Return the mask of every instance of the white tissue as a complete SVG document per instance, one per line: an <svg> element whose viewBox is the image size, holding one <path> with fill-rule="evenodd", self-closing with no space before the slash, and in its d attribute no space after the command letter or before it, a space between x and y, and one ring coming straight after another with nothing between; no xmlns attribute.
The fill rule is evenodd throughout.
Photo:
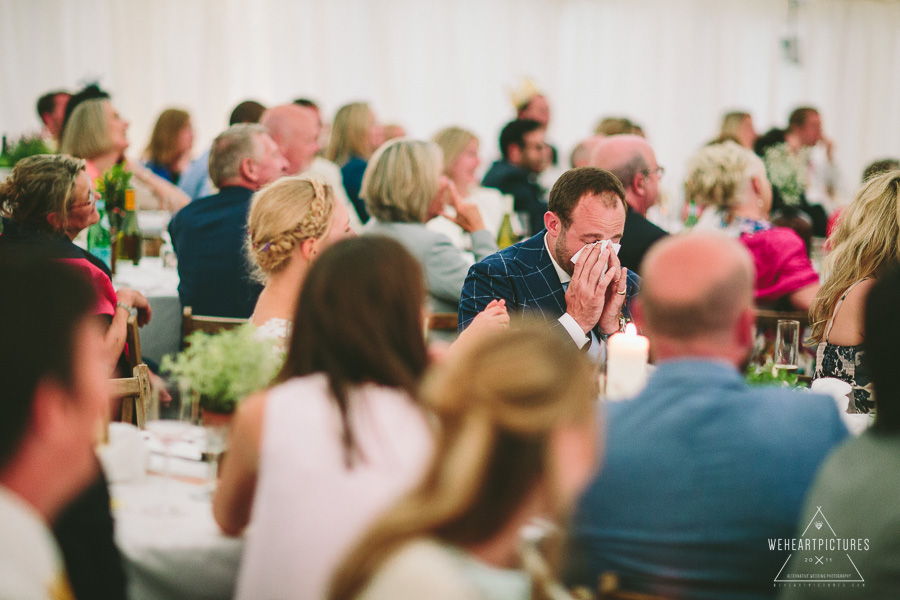
<svg viewBox="0 0 900 600"><path fill-rule="evenodd" d="M611 243L608 239L600 241L585 245L578 251L572 256L571 261L574 265L578 260L582 253L598 244L602 245L600 248L601 252L606 249L607 244L612 244L613 252L617 255L622 245L615 243Z"/></svg>

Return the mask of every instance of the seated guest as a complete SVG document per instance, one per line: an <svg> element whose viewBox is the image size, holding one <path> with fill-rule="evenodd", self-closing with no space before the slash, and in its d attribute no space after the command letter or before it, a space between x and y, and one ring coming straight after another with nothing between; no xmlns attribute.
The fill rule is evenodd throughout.
<svg viewBox="0 0 900 600"><path fill-rule="evenodd" d="M340 168L334 163L318 153L313 159L310 165L302 174L314 176L330 185L336 200L342 204L347 210L353 232L360 232L362 225L357 210L348 197L344 186ZM319 147L328 146L329 129L323 121L320 107L313 101L306 98L298 98L292 103L312 110L316 116L319 135Z"/></svg>
<svg viewBox="0 0 900 600"><path fill-rule="evenodd" d="M417 259L424 269L432 312L456 312L466 273L470 265L448 237L426 228L425 223L437 215L443 214L447 197L455 210L455 215L444 214L472 236L472 251L477 261L497 250L493 235L486 229L477 206L464 200L452 184L442 177L441 152L434 143L400 139L386 143L373 155L364 177L361 194L373 219L364 229L364 233L389 236L401 242Z"/></svg>
<svg viewBox="0 0 900 600"><path fill-rule="evenodd" d="M332 577L329 600L416 598L454 599L499 598L514 600L532 598L532 582L524 572L516 570L520 529L536 518L564 523L571 506L597 467L597 422L593 410L596 393L590 364L570 343L541 326L532 326L481 338L438 370L433 370L423 386L423 402L435 413L439 424L435 456L418 486L384 513L355 546Z"/></svg>
<svg viewBox="0 0 900 600"><path fill-rule="evenodd" d="M179 180L178 187L188 195L192 200L214 194L215 190L209 177L209 147L198 158L194 159ZM256 101L248 100L238 104L231 113L229 120L229 126L242 123L258 123L261 116L265 110L264 106Z"/></svg>
<svg viewBox="0 0 900 600"><path fill-rule="evenodd" d="M502 159L494 162L483 178L482 185L489 188L497 188L501 193L512 195L514 199L514 210L519 213L529 234L535 234L543 228L543 216L548 207L545 192L536 179L548 165L546 155L545 128L536 120L516 120L507 124L501 132L499 144Z"/></svg>
<svg viewBox="0 0 900 600"><path fill-rule="evenodd" d="M384 133L369 105L359 101L341 107L336 114L332 125L330 141L324 155L326 159L336 164L341 170L343 184L348 197L355 208L361 223L365 224L369 218L366 207L360 195L363 177L370 157L384 142Z"/></svg>
<svg viewBox="0 0 900 600"><path fill-rule="evenodd" d="M627 211L621 249L618 254L622 266L640 274L640 266L645 254L652 244L667 235L666 231L649 221L646 217L647 211L658 202L659 185L664 169L658 165L653 149L643 137L635 135L614 135L606 138L599 142L591 158L592 166L610 171L619 179L625 190L625 199Z"/></svg>
<svg viewBox="0 0 900 600"><path fill-rule="evenodd" d="M685 187L687 199L709 208L703 212L695 230L721 230L731 237L738 238L752 254L755 265L755 278L754 295L757 303L783 309L808 310L819 287L818 275L813 268L802 239L793 230L783 227L773 227L768 220L772 201L772 188L767 178L765 166L757 156L732 141L703 148L694 155L688 165Z"/></svg>
<svg viewBox="0 0 900 600"><path fill-rule="evenodd" d="M505 215L511 210L503 196L496 189L480 187L475 173L480 163L478 138L471 132L458 127L450 127L442 130L435 135L432 141L441 149L443 157L443 173L464 199L477 205L487 230L497 239L498 234ZM459 249L471 250L471 239L462 228L443 215L439 215L428 222L429 228L447 235Z"/></svg>
<svg viewBox="0 0 900 600"><path fill-rule="evenodd" d="M124 578L117 552L109 562L93 554L86 557L83 546L79 564L94 563L88 573L74 572L64 549L62 555L49 527L92 482L98 482L99 466L95 453L96 434L109 402L109 366L104 359L103 331L91 317L97 299L90 283L71 267L57 261L42 263L31 259L15 259L7 252L0 253L0 325L3 341L0 345L0 380L3 386L3 398L0 404L0 597L9 599L80 598L125 598ZM105 517L97 519L98 513L79 516L93 519L87 543L94 546L106 544L114 552L108 494L105 505L95 506ZM98 581L84 589L75 584L86 575Z"/></svg>
<svg viewBox="0 0 900 600"><path fill-rule="evenodd" d="M399 243L382 237L370 236L342 241L325 250L312 265L301 291L286 361L276 385L241 402L232 428L229 451L213 504L215 519L226 534L239 536L249 523L236 598L323 598L331 572L353 542L389 504L418 480L432 451L432 434L415 394L427 361L422 315L425 295L422 271L414 259Z"/></svg>
<svg viewBox="0 0 900 600"><path fill-rule="evenodd" d="M304 173L311 165L319 149L318 140L321 127L318 112L311 108L291 103L267 109L260 119L260 124L266 127L267 131L278 146L279 150L288 162L288 175L298 175Z"/></svg>
<svg viewBox="0 0 900 600"><path fill-rule="evenodd" d="M166 109L160 115L155 125L145 152L145 166L157 175L170 182L177 185L182 172L186 169L191 160L191 150L193 145L194 133L189 112L179 109Z"/></svg>
<svg viewBox="0 0 900 600"><path fill-rule="evenodd" d="M726 113L723 117L719 137L712 143L721 143L725 141L732 141L747 149L752 151L758 137L754 127L752 117L749 113L740 111Z"/></svg>
<svg viewBox="0 0 900 600"><path fill-rule="evenodd" d="M297 301L310 265L325 249L338 240L355 235L350 227L347 210L335 200L331 187L314 178L305 176L283 178L268 185L254 195L248 219L247 255L256 268L255 276L265 286L260 295L250 320L264 337L276 338L283 347L290 337Z"/></svg>
<svg viewBox="0 0 900 600"><path fill-rule="evenodd" d="M127 160L125 152L129 145L127 130L129 123L120 116L112 104L108 94L95 86L89 86L80 92L72 96L66 106L66 112L59 149L60 154L67 154L86 160L88 177L93 181L114 165L124 162L126 166L134 175L132 183L136 189L136 201L139 209L160 209L176 211L191 200L175 186L141 165Z"/></svg>
<svg viewBox="0 0 900 600"><path fill-rule="evenodd" d="M182 306L191 306L195 314L242 318L249 318L262 287L252 281L244 254L247 220L252 193L285 174L288 164L262 125L241 124L232 126L214 140L211 148L209 168L212 181L219 190L217 194L194 201L172 218L168 228L178 260L179 283L178 290Z"/></svg>
<svg viewBox="0 0 900 600"><path fill-rule="evenodd" d="M825 260L824 272L828 274L810 309L811 341L818 344L816 366L813 378L834 377L850 383L853 388L853 399L847 411L866 413L874 408L871 385L864 354L864 308L868 292L882 274L900 262L900 171L891 171L868 180L845 209L835 232L829 240L832 249Z"/></svg>
<svg viewBox="0 0 900 600"><path fill-rule="evenodd" d="M605 117L600 120L595 128L594 133L600 135L606 136L621 135L637 135L645 138L642 128L630 119L626 117Z"/></svg>
<svg viewBox="0 0 900 600"><path fill-rule="evenodd" d="M473 265L466 276L459 304L459 329L464 330L489 302L502 298L511 314L531 315L564 330L580 348L590 345L595 355L600 352L600 341L610 334L618 331L626 300L637 293L639 278L619 264L615 248L622 238L626 218L625 193L621 183L612 173L591 166L567 171L555 183L550 194L549 211L544 214L545 230L530 238L500 251ZM572 262L573 255L583 249L576 263ZM599 242L609 242L605 248Z"/></svg>
<svg viewBox="0 0 900 600"><path fill-rule="evenodd" d="M136 312L141 326L150 320L151 312L147 299L140 292L125 288L114 290L109 269L101 260L71 242L82 230L99 221L99 215L94 203L98 197L86 172L85 161L64 155L37 155L20 160L10 176L0 184L0 209L3 225L0 241L0 251L5 253L18 252L22 254L39 253L70 264L82 272L95 288L94 314L100 317L104 333L104 357L108 368L107 377L111 375L125 347L127 320L132 312Z"/></svg>
<svg viewBox="0 0 900 600"><path fill-rule="evenodd" d="M579 142L573 150L570 159L571 168L577 168L586 166L590 166L591 157L596 147L606 136L600 134L596 134Z"/></svg>
<svg viewBox="0 0 900 600"><path fill-rule="evenodd" d="M618 573L624 589L675 598L774 598L772 582L788 555L768 550L767 539L791 537L805 492L826 455L848 436L832 398L775 387L749 387L740 372L753 345L753 261L743 245L718 233L696 233L660 241L646 256L641 296L634 308L635 319L649 337L657 366L643 391L630 401L607 404L608 436L603 468L579 502L573 524L572 581L593 586L602 572Z"/></svg>
<svg viewBox="0 0 900 600"><path fill-rule="evenodd" d="M875 284L867 295L864 320L866 357L874 386L876 414L874 424L859 437L848 442L833 453L820 471L806 499L805 507L797 524L797 537L802 537L813 521L820 521L819 510L840 538L853 538L866 540L865 551L833 553L833 561L844 559L840 571L829 565L830 572L847 572L864 577L864 586L855 585L852 591L836 586L832 588L787 586L779 597L788 600L834 598L893 598L900 587L900 550L897 545L900 528L897 504L885 500L900 497L900 390L897 385L896 341L900 338L900 271L895 264ZM794 554L784 571L789 574L810 569L801 562L811 556L808 551ZM845 560L850 556L858 574Z"/></svg>
<svg viewBox="0 0 900 600"><path fill-rule="evenodd" d="M46 93L39 98L37 102L37 112L43 124L46 132L54 141L58 141L61 133L65 113L66 105L71 95L68 91L60 90Z"/></svg>

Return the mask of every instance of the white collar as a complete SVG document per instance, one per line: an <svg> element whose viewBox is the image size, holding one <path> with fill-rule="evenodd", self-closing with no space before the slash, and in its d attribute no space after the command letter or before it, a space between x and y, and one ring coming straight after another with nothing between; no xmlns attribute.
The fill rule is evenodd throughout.
<svg viewBox="0 0 900 600"><path fill-rule="evenodd" d="M561 284L565 284L571 281L571 276L565 271L561 268L555 259L554 255L549 246L547 239L547 232L545 232L544 243L547 250L553 266L559 278Z"/></svg>

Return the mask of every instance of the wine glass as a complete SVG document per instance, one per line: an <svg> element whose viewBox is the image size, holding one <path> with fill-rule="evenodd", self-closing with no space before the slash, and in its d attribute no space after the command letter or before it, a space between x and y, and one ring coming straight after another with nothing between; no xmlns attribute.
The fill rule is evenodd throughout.
<svg viewBox="0 0 900 600"><path fill-rule="evenodd" d="M775 368L789 374L797 371L798 367L799 339L800 332L799 321L793 320L779 320L777 323L775 346Z"/></svg>
<svg viewBox="0 0 900 600"><path fill-rule="evenodd" d="M147 431L162 444L164 451L164 460L159 505L149 507L148 513L158 516L175 515L181 513L172 502L169 495L169 483L172 477L171 469L172 449L175 444L188 438L193 430L192 420L193 416L191 394L176 384L157 389L154 393L149 417L145 425Z"/></svg>
<svg viewBox="0 0 900 600"><path fill-rule="evenodd" d="M213 495L217 485L219 461L221 456L227 448L227 436L229 428L227 424L214 423L216 424L203 423L205 439L205 448L204 457L208 464L208 472L207 474L208 482L200 494L195 494L194 497L201 500L209 500Z"/></svg>

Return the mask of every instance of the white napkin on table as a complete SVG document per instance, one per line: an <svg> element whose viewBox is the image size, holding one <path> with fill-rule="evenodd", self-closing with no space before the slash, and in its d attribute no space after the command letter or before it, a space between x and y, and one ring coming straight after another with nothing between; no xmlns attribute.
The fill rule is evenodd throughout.
<svg viewBox="0 0 900 600"><path fill-rule="evenodd" d="M131 424L114 422L109 424L109 443L99 450L99 457L108 481L112 483L121 483L138 481L144 477L149 456L149 449L147 448L140 430Z"/></svg>

